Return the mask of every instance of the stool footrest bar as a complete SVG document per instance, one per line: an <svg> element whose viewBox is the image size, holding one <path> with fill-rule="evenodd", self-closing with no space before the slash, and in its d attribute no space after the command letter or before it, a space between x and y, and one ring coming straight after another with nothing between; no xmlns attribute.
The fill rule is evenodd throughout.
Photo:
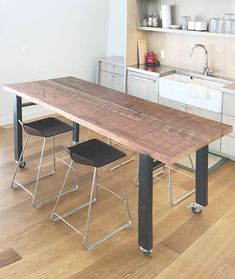
<svg viewBox="0 0 235 279"><path fill-rule="evenodd" d="M72 215L77 212L86 207L89 206L89 202L88 202L84 204L79 207L76 208L72 210L66 212L61 215L56 214L58 213L52 213L58 217L59 215L62 218L65 218ZM54 218L53 219L53 215L51 219L54 222L59 221L57 220L61 218ZM92 201L92 204L95 203L96 200L94 198Z"/></svg>
<svg viewBox="0 0 235 279"><path fill-rule="evenodd" d="M101 243L110 238L116 234L124 229L129 227L131 226L131 222L129 222L125 224L108 234L104 236L92 243L88 244L84 244L84 246L87 250L91 250L96 246Z"/></svg>

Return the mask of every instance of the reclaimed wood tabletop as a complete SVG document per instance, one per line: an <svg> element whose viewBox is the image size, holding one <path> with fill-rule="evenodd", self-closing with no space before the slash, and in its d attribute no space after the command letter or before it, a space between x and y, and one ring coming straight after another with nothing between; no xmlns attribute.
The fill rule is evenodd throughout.
<svg viewBox="0 0 235 279"><path fill-rule="evenodd" d="M73 77L60 78L6 85L4 89L28 100L51 110L73 121L97 132L140 153L148 155L154 159L167 164L171 164L187 155L232 132L232 126L217 122L151 102L97 85L93 83Z"/></svg>

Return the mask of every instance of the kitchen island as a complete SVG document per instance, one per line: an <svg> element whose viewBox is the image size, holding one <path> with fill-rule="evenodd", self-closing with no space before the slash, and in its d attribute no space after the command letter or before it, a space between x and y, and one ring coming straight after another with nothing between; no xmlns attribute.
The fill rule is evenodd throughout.
<svg viewBox="0 0 235 279"><path fill-rule="evenodd" d="M139 247L147 254L151 253L153 245L153 226L152 222L153 190L152 174L153 170L153 161L157 160L169 165L195 151L197 152L196 173L196 204L202 207L207 206L208 202L208 144L224 136L232 131L232 127L228 125L189 114L131 96L73 77L61 78L15 84L5 86L5 90L14 94L16 99L23 98L29 101L50 109L59 114L71 120L132 149L140 153L139 176L139 196L138 211L139 215L138 224L138 239ZM20 116L20 111L15 113Z"/></svg>

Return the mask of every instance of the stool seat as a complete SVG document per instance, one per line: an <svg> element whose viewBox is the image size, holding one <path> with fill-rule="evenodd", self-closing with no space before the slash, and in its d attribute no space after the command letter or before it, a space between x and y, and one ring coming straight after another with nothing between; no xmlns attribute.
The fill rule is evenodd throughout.
<svg viewBox="0 0 235 279"><path fill-rule="evenodd" d="M57 135L65 133L73 130L73 127L53 117L49 117L47 118L36 121L35 121L28 123L23 123L23 126L26 133L30 135L48 138Z"/></svg>
<svg viewBox="0 0 235 279"><path fill-rule="evenodd" d="M91 139L87 141L82 143L78 143L77 145L70 147L65 147L70 154L71 157L74 162L82 164L99 168L109 164L126 156L127 155L123 152L110 145L96 139Z"/></svg>

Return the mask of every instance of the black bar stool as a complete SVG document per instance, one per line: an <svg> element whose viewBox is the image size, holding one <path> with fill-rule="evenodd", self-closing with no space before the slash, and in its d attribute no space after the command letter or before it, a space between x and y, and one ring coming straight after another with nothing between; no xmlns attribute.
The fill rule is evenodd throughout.
<svg viewBox="0 0 235 279"><path fill-rule="evenodd" d="M20 123L24 130L27 135L21 154L14 173L11 185L11 189L21 188L25 191L32 196L32 205L38 208L47 203L56 199L58 196L43 201L39 203L37 200L39 188L39 180L46 177L50 176L54 174L56 170L56 160L58 160L67 165L69 165L65 161L55 156L55 146L54 137L60 134L66 133L72 131L73 127L53 117L49 117L44 119L39 120L28 123ZM22 166L22 162L21 161L30 137L31 136L35 136L43 138L43 142L41 152L39 164L36 178L26 181L20 183L15 179L18 171ZM53 170L41 176L41 170L46 141L48 138L52 138L52 146L53 166ZM28 185L36 181L35 187L33 193L25 187ZM77 190L77 176L76 179L76 186L73 190Z"/></svg>
<svg viewBox="0 0 235 279"><path fill-rule="evenodd" d="M124 147L124 148L129 150L132 151L132 156L131 158L126 160L122 162L122 166L127 164L135 160L136 159L135 152L131 149L121 144L113 142L112 140L108 138L108 144L112 146L114 145L118 145ZM113 171L117 169L118 167L119 169L119 165L118 165L111 167L109 165L108 169L109 171ZM91 132L90 128L88 131L87 138L87 140L89 140Z"/></svg>
<svg viewBox="0 0 235 279"><path fill-rule="evenodd" d="M92 139L71 147L64 147L70 155L72 160L66 175L59 194L55 205L51 215L51 220L55 222L56 221L61 220L83 237L83 244L84 248L90 250L105 240L111 237L120 231L130 226L132 221L126 192L124 183L122 170L121 159L127 155L119 150L103 142L96 139ZM91 212L91 206L96 200L97 185L102 188L113 194L123 202L124 202L126 208L128 220L126 223L108 234L89 244L87 238L88 240L88 230L90 222ZM55 213L62 194L69 174L72 166L74 162L78 163L78 164L90 166L94 168L93 177L89 201L79 207L61 214ZM97 183L97 169L107 165L117 160L120 160L120 173L123 195L123 197L112 191L104 186ZM88 211L86 224L84 233L73 226L72 224L65 220L65 218L87 206L88 206Z"/></svg>

